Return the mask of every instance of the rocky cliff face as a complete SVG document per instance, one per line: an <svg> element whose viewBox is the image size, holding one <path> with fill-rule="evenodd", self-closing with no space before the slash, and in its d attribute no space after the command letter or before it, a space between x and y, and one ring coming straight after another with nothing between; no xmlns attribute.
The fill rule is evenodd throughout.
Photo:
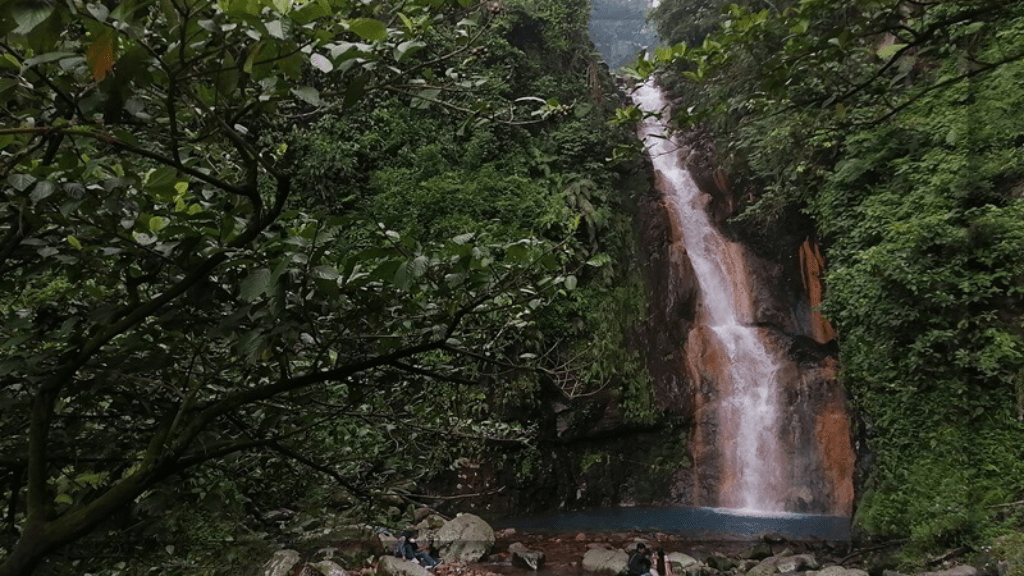
<svg viewBox="0 0 1024 576"><path fill-rule="evenodd" d="M652 169L648 174L649 192L638 194L637 219L649 300L648 321L637 328L631 344L643 350L660 419L652 424L626 423L615 394L608 393L570 401L553 394L542 409L545 434L532 473L525 475L495 462L457 472L440 482L472 497L452 502L451 509L473 510L492 517L563 509L640 504L720 505L721 488L732 480L717 448L721 423L714 407L720 400L728 362L710 330L699 323L700 288L665 201L657 192L660 185ZM728 221L740 205L725 173L713 164L713 145L699 133L686 139L680 153L705 196L706 207L717 227L736 242L736 268L751 276L743 317L761 333L765 345L779 358L782 416L779 437L784 455L787 511L848 515L852 512L854 455L851 444L845 394L836 380L835 331L813 308L821 302L823 259L813 239L803 230L787 230L767 236L737 229Z"/></svg>
<svg viewBox="0 0 1024 576"><path fill-rule="evenodd" d="M685 138L680 153L699 188L706 194L707 211L723 233L738 241L748 278L750 307L746 322L758 327L763 341L780 363L777 375L781 391L782 425L778 435L784 452L785 504L788 511L848 515L852 512L854 458L845 395L836 378L837 365L834 328L814 309L820 304L822 292L821 273L825 264L816 242L802 229L777 229L768 235L749 233L729 221L740 203L724 172L713 163L714 147L703 134L697 133ZM714 396L722 376L716 368L722 360L710 356L706 333L697 325L684 347L689 350L694 427L704 430L693 435L688 449L698 464L688 475L681 473L674 497L695 505L714 505L718 503L707 482L729 482L728 474L714 458L707 458L704 466L696 455L709 452L716 441L714 416L702 414L703 408L718 400ZM653 308L660 306L657 296L650 301ZM651 274L674 274L653 268ZM660 327L652 326L649 332L660 332ZM684 323L694 325L691 316Z"/></svg>

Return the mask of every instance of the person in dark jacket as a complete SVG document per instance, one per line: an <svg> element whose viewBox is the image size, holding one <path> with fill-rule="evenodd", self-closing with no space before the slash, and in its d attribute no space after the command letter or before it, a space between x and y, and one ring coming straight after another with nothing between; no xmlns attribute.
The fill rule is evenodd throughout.
<svg viewBox="0 0 1024 576"><path fill-rule="evenodd" d="M650 550L644 543L638 543L634 552L630 555L627 566L627 572L629 576L652 576Z"/></svg>
<svg viewBox="0 0 1024 576"><path fill-rule="evenodd" d="M402 533L399 542L398 551L400 552L400 556L407 560L411 560L415 561L426 568L431 569L438 565L439 561L430 556L428 553L419 551L415 532L411 530L407 530Z"/></svg>

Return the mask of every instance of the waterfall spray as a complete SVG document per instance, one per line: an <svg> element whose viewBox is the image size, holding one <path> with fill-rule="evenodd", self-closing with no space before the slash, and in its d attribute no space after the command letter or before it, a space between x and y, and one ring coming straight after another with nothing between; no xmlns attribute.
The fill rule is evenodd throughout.
<svg viewBox="0 0 1024 576"><path fill-rule="evenodd" d="M786 465L779 442L779 389L776 376L779 364L767 351L756 329L748 326L751 306L741 250L715 230L704 208L703 195L681 162L677 142L668 136L666 122L650 116L640 129L655 170L661 177L664 197L700 286L701 299L697 322L709 327L729 364L719 385L716 410L718 427L717 444L727 481L722 484L717 506L760 512L780 512L784 510L785 490L783 471ZM647 112L666 111L666 102L660 91L649 81L634 92L633 99Z"/></svg>

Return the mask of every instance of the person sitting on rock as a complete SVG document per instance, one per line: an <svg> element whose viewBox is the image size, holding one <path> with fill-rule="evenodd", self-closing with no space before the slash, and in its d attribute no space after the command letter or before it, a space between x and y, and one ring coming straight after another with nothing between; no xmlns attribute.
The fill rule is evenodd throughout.
<svg viewBox="0 0 1024 576"><path fill-rule="evenodd" d="M396 547L396 554L407 560L415 561L426 568L431 569L440 563L440 562L432 557L427 553L418 551L418 545L416 541L416 533L411 530L406 530L402 534Z"/></svg>
<svg viewBox="0 0 1024 576"><path fill-rule="evenodd" d="M630 555L627 566L627 574L630 576L657 576L651 567L652 563L650 555L651 553L650 549L643 543L638 543L634 552Z"/></svg>

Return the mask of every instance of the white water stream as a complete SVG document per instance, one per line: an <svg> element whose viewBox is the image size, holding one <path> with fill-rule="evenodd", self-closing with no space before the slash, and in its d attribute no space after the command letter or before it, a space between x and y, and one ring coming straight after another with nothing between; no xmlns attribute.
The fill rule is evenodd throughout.
<svg viewBox="0 0 1024 576"><path fill-rule="evenodd" d="M785 489L782 479L783 460L779 443L779 392L776 379L777 363L769 354L755 329L743 324L738 310L750 309L748 282L738 247L722 237L709 220L701 192L681 162L676 142L667 136L667 104L660 90L648 82L633 92L633 98L644 111L663 112L664 119L648 118L640 130L660 183L660 187L700 286L701 306L697 321L711 329L728 363L721 372L727 382L718 382L716 413L718 425L715 448L721 455L723 481L718 506L756 512L780 512L784 510Z"/></svg>

